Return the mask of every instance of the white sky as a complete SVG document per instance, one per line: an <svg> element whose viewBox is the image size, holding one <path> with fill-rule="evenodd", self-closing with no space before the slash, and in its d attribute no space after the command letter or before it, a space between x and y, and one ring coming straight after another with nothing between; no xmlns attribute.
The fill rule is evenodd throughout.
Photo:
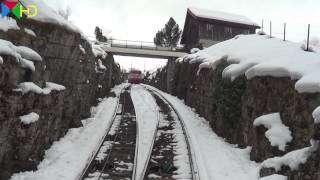
<svg viewBox="0 0 320 180"><path fill-rule="evenodd" d="M95 26L101 27L108 35L118 39L148 41L152 42L155 34L159 29L163 28L164 24L172 17L177 21L181 28L183 28L187 7L195 7L223 11L244 15L260 24L263 18L265 21L265 31L269 33L269 22L271 19L273 26L273 35L282 37L283 22L287 22L287 38L290 40L300 42L306 39L307 29L307 24L311 23L311 36L320 36L320 16L319 12L320 0L44 0L54 8L70 6L72 11L70 20L79 27L87 36L94 36L94 30ZM166 63L162 60L158 61L151 59L124 57L117 56L116 59L123 67L127 68L134 67L143 70L145 63L146 69L153 69Z"/></svg>

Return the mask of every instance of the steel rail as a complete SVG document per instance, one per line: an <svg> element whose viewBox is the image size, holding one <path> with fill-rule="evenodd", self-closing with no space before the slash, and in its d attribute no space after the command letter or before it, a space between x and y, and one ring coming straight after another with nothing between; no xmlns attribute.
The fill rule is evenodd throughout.
<svg viewBox="0 0 320 180"><path fill-rule="evenodd" d="M109 133L112 126L113 125L116 118L119 107L120 101L120 95L121 95L123 91L127 86L124 86L121 91L117 97L117 104L113 115L112 120L109 127L107 129L105 134L100 140L97 146L97 147L92 153L85 166L85 167L81 173L76 179L79 180L83 180L87 174L89 172L87 172L94 159L96 158L104 142L106 137Z"/></svg>
<svg viewBox="0 0 320 180"><path fill-rule="evenodd" d="M198 169L197 165L194 151L191 146L190 144L191 140L189 139L191 139L185 124L181 117L180 113L177 110L171 102L164 96L160 93L153 89L145 85L143 85L145 88L153 92L154 93L168 104L177 116L183 131L187 145L188 152L190 165L192 175L192 179L195 180L200 180L199 172Z"/></svg>

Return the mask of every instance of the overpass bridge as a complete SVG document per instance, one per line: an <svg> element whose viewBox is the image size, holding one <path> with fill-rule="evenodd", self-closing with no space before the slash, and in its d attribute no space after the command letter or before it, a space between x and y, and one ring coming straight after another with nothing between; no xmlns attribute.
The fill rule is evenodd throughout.
<svg viewBox="0 0 320 180"><path fill-rule="evenodd" d="M183 56L187 55L187 53L183 52L182 53L182 48L177 48L167 47L157 46L152 42L135 41L125 40L111 39L106 43L98 42L96 43L101 44L101 48L106 51L106 52L111 53L114 55L128 56L139 57L152 58L167 59L176 59Z"/></svg>

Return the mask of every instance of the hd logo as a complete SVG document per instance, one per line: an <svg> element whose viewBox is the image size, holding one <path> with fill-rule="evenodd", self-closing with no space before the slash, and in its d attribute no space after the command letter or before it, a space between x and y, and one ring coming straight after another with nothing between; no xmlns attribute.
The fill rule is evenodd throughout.
<svg viewBox="0 0 320 180"><path fill-rule="evenodd" d="M21 19L19 18L23 17L23 14L27 16L28 17L33 17L37 16L38 12L38 9L36 5L32 4L30 4L26 7L19 1L18 0L14 1L5 0L2 4L1 2L1 13L2 17L4 17L8 15L11 11L17 18Z"/></svg>

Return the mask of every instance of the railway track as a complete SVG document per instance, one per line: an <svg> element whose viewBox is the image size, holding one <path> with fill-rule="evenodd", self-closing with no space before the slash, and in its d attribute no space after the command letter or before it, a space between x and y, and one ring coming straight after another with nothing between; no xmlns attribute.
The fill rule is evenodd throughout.
<svg viewBox="0 0 320 180"><path fill-rule="evenodd" d="M120 179L129 180L131 179L136 180L135 175L135 169L137 160L135 155L139 148L136 145L139 140L137 137L137 125L134 107L130 95L130 87L128 87L120 94L118 110L115 114L112 126L105 137L93 159L79 179L84 180L103 180L112 179L116 180ZM153 147L149 150L150 154L150 158L148 163L144 164L145 167L144 180L153 179L166 179L170 180L177 179L187 179L198 180L198 177L186 131L183 124L173 106L160 94L155 91L148 89L156 101L160 112L159 124L154 139Z"/></svg>
<svg viewBox="0 0 320 180"><path fill-rule="evenodd" d="M189 136L184 123L175 107L162 95L153 89L146 86L145 88L153 95L156 100L161 112L164 116L163 120L165 124L166 123L170 123L158 128L164 133L159 137L155 144L153 156L152 156L148 166L148 170L146 174L145 179L185 179L200 180L199 176L196 162L195 161L195 156L190 143ZM160 150L158 150L160 156L157 156L157 142L158 140L160 145ZM169 153L173 148L173 162ZM152 159L153 157L158 158L158 161ZM167 156L161 156L161 154L165 154L166 152ZM159 170L155 173L153 171L155 170ZM162 137L165 141L161 141ZM175 168L180 167L180 170ZM167 144L170 142L171 146Z"/></svg>
<svg viewBox="0 0 320 180"><path fill-rule="evenodd" d="M114 180L127 179L131 179L133 172L133 165L135 156L136 132L136 124L134 108L130 96L130 87L128 87L121 93L120 97L118 109L112 125L99 149L98 153L97 153L84 174L80 179L85 180L101 180L110 179Z"/></svg>

